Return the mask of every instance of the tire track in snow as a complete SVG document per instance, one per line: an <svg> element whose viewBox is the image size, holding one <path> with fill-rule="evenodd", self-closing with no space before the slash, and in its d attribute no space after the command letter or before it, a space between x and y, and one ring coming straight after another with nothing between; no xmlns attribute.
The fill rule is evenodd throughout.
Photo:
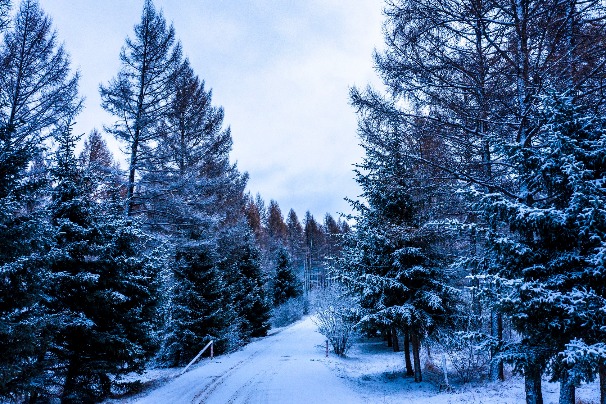
<svg viewBox="0 0 606 404"><path fill-rule="evenodd" d="M227 404L235 404L240 397L241 397L243 393L247 393L243 401L244 403L249 402L256 390L250 388L253 384L257 384L267 376L267 370L263 370L252 377L228 399Z"/></svg>
<svg viewBox="0 0 606 404"><path fill-rule="evenodd" d="M220 375L214 378L197 394L193 397L192 403L200 404L206 402L213 392L218 388L236 371L243 365L249 362L276 344L280 342L282 338L276 338L272 343L254 352L249 356L233 365ZM249 384L259 375L265 372L260 372L243 385L242 388ZM236 399L241 389L240 388L230 402Z"/></svg>

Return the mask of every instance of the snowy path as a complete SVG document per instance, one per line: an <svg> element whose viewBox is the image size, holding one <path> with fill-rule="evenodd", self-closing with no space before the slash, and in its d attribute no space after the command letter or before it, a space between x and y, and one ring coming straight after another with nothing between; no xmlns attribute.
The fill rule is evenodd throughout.
<svg viewBox="0 0 606 404"><path fill-rule="evenodd" d="M201 365L142 398L135 402L148 404L197 403L219 404L232 403L361 403L365 401L327 366L322 346L324 339L317 331L310 317L276 334L252 343L235 353L217 358L211 362L206 358Z"/></svg>

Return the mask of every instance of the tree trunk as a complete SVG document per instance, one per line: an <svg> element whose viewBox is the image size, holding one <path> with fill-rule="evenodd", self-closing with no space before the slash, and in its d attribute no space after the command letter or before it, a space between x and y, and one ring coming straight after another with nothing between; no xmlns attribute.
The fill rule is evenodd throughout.
<svg viewBox="0 0 606 404"><path fill-rule="evenodd" d="M410 356L410 334L407 329L404 332L404 352L406 371L406 376L414 376L414 372Z"/></svg>
<svg viewBox="0 0 606 404"><path fill-rule="evenodd" d="M525 381L526 403L529 404L543 404L543 401L541 387L541 370L539 366L535 364L528 364L525 369Z"/></svg>
<svg viewBox="0 0 606 404"><path fill-rule="evenodd" d="M492 358L490 366L490 379L493 381L504 381L504 368L503 361L499 359L495 359L494 357L498 352L498 348L493 348L492 353L491 351ZM491 313L491 333L494 338L501 344L503 337L503 320L502 315L500 312L493 310Z"/></svg>
<svg viewBox="0 0 606 404"><path fill-rule="evenodd" d="M391 334L391 328L387 328L385 332L385 340L387 341L387 345L388 347L392 347L393 343L393 340Z"/></svg>
<svg viewBox="0 0 606 404"><path fill-rule="evenodd" d="M562 378L560 382L560 387L559 404L575 404L575 390L576 388L568 372L565 372L565 374Z"/></svg>
<svg viewBox="0 0 606 404"><path fill-rule="evenodd" d="M606 363L601 362L599 366L599 371L600 391L600 404L606 404Z"/></svg>
<svg viewBox="0 0 606 404"><path fill-rule="evenodd" d="M133 196L134 198L135 181L136 169L138 157L138 136L133 142L131 146L131 152L129 168L129 174L127 187L126 204L126 216L130 217L132 214L134 203Z"/></svg>
<svg viewBox="0 0 606 404"><path fill-rule="evenodd" d="M112 385L111 380L107 374L101 374L99 375L100 379L100 382L102 390L103 397L109 397L111 394L111 387Z"/></svg>
<svg viewBox="0 0 606 404"><path fill-rule="evenodd" d="M413 332L411 336L414 366L414 382L422 382L422 374L420 360L420 342L417 334Z"/></svg>
<svg viewBox="0 0 606 404"><path fill-rule="evenodd" d="M395 327L392 327L391 332L393 351L394 352L399 352L400 350L399 344L398 335L397 331Z"/></svg>
<svg viewBox="0 0 606 404"><path fill-rule="evenodd" d="M61 403L71 403L75 402L73 397L69 397L76 391L76 378L79 365L78 361L73 354L68 364L67 373L63 387L61 399Z"/></svg>
<svg viewBox="0 0 606 404"><path fill-rule="evenodd" d="M28 400L28 404L33 404L38 403L39 394L38 391L35 391L31 392Z"/></svg>

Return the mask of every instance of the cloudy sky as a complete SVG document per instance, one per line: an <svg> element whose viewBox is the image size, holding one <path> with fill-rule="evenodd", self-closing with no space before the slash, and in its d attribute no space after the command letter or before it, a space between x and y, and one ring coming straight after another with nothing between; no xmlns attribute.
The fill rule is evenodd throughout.
<svg viewBox="0 0 606 404"><path fill-rule="evenodd" d="M362 154L356 134L356 116L348 101L349 88L354 85L362 87L378 81L371 62L373 49L381 46L382 0L155 0L156 7L162 9L167 20L172 22L195 71L213 91L213 102L224 107L226 124L231 127L234 144L232 156L241 170L250 173L249 189L253 194L260 193L264 199L278 201L284 214L293 207L301 219L308 209L319 219L326 213L350 212L344 197L355 198L360 192L353 178L352 165L360 161ZM61 40L70 54L73 66L81 71L80 92L86 97L85 109L78 118L76 132L85 133L113 122L113 118L100 108L99 84L108 82L119 70L119 53L126 37L132 35L134 25L139 21L143 0L40 0L41 6L52 18ZM107 139L116 148L115 141Z"/></svg>

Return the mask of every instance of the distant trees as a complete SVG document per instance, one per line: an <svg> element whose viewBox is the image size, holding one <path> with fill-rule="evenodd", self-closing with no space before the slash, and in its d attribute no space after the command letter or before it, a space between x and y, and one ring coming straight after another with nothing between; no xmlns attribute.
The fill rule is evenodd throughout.
<svg viewBox="0 0 606 404"><path fill-rule="evenodd" d="M303 294L302 286L295 273L289 253L283 248L278 250L276 258L276 265L273 290L273 295L274 305L278 306L285 303L290 299L298 297Z"/></svg>

